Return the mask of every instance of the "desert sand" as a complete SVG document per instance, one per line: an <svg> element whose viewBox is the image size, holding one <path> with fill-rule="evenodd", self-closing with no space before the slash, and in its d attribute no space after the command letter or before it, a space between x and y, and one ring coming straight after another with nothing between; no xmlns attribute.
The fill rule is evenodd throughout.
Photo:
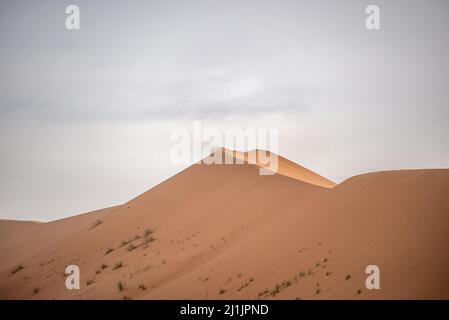
<svg viewBox="0 0 449 320"><path fill-rule="evenodd" d="M259 163L247 161L247 154L230 152L234 157L246 160L244 165L217 165L195 164L128 202L121 205L47 223L0 220L0 299L332 299L449 299L449 169L387 171L357 175L337 185L331 181L280 156L278 174L259 176ZM65 267L71 264L79 265L81 273L81 290L68 290L65 286ZM372 264L379 266L381 273L381 287L378 291L365 289L365 267Z"/></svg>

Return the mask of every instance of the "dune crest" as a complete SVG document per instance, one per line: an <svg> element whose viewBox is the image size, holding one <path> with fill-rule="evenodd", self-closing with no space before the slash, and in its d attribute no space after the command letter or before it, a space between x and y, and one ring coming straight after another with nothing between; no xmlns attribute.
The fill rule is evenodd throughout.
<svg viewBox="0 0 449 320"><path fill-rule="evenodd" d="M231 150L224 148L219 148L208 157L214 157L216 153L221 153L222 163L225 163L226 157L234 159L233 163L243 163L252 164L269 170L270 168L268 161L270 157L275 157L277 162L277 171L274 173L285 176L301 181L326 188L333 188L336 184L336 183L302 166L283 157L269 151L258 149L252 150L247 152L243 152L235 150Z"/></svg>

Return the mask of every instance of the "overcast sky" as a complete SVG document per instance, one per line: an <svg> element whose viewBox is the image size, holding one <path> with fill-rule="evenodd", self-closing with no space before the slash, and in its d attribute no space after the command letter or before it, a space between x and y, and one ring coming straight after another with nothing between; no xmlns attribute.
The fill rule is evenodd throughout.
<svg viewBox="0 0 449 320"><path fill-rule="evenodd" d="M348 1L218 0L140 1L43 1L1 0L0 8L0 218L47 221L125 202L183 169L169 162L170 132L176 128L190 129L193 120L201 120L205 125L220 128L263 128L280 130L280 154L337 182L360 173L392 169L449 167L449 2L444 0ZM70 4L78 5L81 12L81 30L70 31L65 28L65 7ZM380 8L380 30L370 31L365 28L365 6L376 3Z"/></svg>

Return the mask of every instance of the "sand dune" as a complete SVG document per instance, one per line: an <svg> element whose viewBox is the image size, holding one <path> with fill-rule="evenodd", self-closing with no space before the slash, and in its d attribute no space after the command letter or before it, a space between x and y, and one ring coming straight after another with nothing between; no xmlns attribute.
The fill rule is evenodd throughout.
<svg viewBox="0 0 449 320"><path fill-rule="evenodd" d="M330 180L322 176L279 155L273 154L277 159L276 173L282 175L315 185L329 188L334 187L336 184ZM219 151L236 159L239 159L246 163L257 165L257 166L269 169L271 167L265 162L260 159L262 157L270 157L271 152L262 150L254 150L247 152L241 152L222 148Z"/></svg>
<svg viewBox="0 0 449 320"><path fill-rule="evenodd" d="M409 299L449 299L449 169L378 172L353 177L336 186L331 181L281 157L277 175L260 176L258 162L239 165L194 165L123 205L48 223L25 223L1 220L0 264L0 298L7 299L201 299ZM67 264L77 264L81 271L81 290L66 290L64 272ZM365 267L372 263L381 268L381 290L365 289ZM247 154L232 154L247 161ZM117 289L120 282L124 290Z"/></svg>

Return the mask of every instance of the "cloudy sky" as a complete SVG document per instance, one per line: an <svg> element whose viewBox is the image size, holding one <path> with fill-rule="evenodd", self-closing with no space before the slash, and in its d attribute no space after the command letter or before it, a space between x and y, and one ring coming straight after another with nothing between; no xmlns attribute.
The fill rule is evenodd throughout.
<svg viewBox="0 0 449 320"><path fill-rule="evenodd" d="M338 182L364 172L394 169L449 167L449 2L444 0L350 1L251 0L105 1L38 1L9 0L0 2L0 178L0 218L41 220L46 221L125 202L184 168L170 163L170 131L179 128L190 129L194 120L201 120L204 125L216 128L262 128L279 130L279 148L282 155ZM65 28L65 7L71 4L79 5L81 13L81 30L70 31ZM380 30L370 31L365 28L365 7L374 3L380 7Z"/></svg>

